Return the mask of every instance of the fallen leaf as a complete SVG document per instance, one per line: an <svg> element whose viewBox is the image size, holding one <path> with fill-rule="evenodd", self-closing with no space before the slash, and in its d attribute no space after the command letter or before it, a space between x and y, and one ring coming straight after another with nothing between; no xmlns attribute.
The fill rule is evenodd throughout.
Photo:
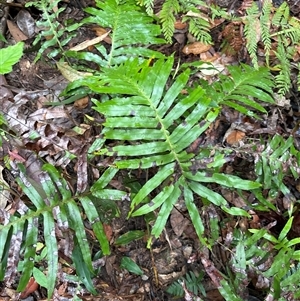
<svg viewBox="0 0 300 301"><path fill-rule="evenodd" d="M233 130L233 131L226 133L224 139L225 137L226 142L231 145L235 144L242 140L245 136L245 133L239 130Z"/></svg>
<svg viewBox="0 0 300 301"><path fill-rule="evenodd" d="M87 72L81 72L76 70L71 67L65 62L57 62L56 64L58 69L59 69L62 74L68 81L73 82L73 81L81 79L88 76L92 76L94 74Z"/></svg>
<svg viewBox="0 0 300 301"><path fill-rule="evenodd" d="M36 291L39 285L38 284L33 277L31 277L24 291L21 293L20 298L23 299L27 297L32 293Z"/></svg>
<svg viewBox="0 0 300 301"><path fill-rule="evenodd" d="M199 42L196 42L189 44L184 47L182 51L185 54L199 54L203 53L207 51L211 48L211 45L209 45Z"/></svg>
<svg viewBox="0 0 300 301"><path fill-rule="evenodd" d="M175 29L180 30L182 30L186 28L187 27L187 23L182 22L179 20L177 20L174 25Z"/></svg>
<svg viewBox="0 0 300 301"><path fill-rule="evenodd" d="M12 36L16 42L18 42L23 41L28 39L28 38L19 28L15 23L9 20L7 20L7 26Z"/></svg>
<svg viewBox="0 0 300 301"><path fill-rule="evenodd" d="M100 36L92 39L91 40L87 40L71 48L70 50L74 51L78 51L83 50L89 47L90 46L97 44L102 41L109 35L110 31L108 31Z"/></svg>

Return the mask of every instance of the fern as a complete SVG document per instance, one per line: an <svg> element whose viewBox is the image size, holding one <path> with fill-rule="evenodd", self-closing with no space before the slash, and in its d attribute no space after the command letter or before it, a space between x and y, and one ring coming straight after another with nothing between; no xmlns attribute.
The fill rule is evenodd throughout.
<svg viewBox="0 0 300 301"><path fill-rule="evenodd" d="M203 18L197 17L186 16L182 18L183 22L187 22L188 20L189 26L189 32L199 41L206 44L212 44L212 40L209 30L210 32L210 25L208 21Z"/></svg>
<svg viewBox="0 0 300 301"><path fill-rule="evenodd" d="M174 31L175 18L174 14L178 13L180 10L180 6L178 1L176 0L165 0L163 4L162 9L160 12L159 18L160 18L162 25L162 30L166 39L168 43L172 43L172 38Z"/></svg>
<svg viewBox="0 0 300 301"><path fill-rule="evenodd" d="M63 47L69 42L74 35L68 34L63 40L62 38L63 34L67 31L58 21L57 19L60 13L64 11L65 8L63 7L56 9L61 0L48 1L46 0L40 0L38 1L30 2L26 3L26 6L34 6L43 12L41 20L37 21L36 25L42 29L46 28L46 30L42 30L37 36L33 43L35 45L41 42L41 46L36 56L35 61L39 60L43 52L53 46L58 45L59 49L55 49L48 53L48 57L53 58L59 53L64 53ZM42 38L46 38L46 41L42 41Z"/></svg>
<svg viewBox="0 0 300 301"><path fill-rule="evenodd" d="M269 56L271 48L271 39L270 32L271 24L270 20L272 5L272 1L268 0L263 3L262 12L260 20L261 34L261 39L264 45L264 47L266 58L267 65L269 65Z"/></svg>
<svg viewBox="0 0 300 301"><path fill-rule="evenodd" d="M246 11L247 14L245 23L244 32L247 42L246 41L246 46L252 61L253 66L257 69L258 69L257 48L258 37L257 26L259 25L258 20L259 11L258 7L256 3L252 3L254 4L248 9Z"/></svg>
<svg viewBox="0 0 300 301"><path fill-rule="evenodd" d="M137 4L143 6L147 7L146 8L146 10L147 14L152 16L153 14L153 12L154 0L136 0Z"/></svg>
<svg viewBox="0 0 300 301"><path fill-rule="evenodd" d="M276 53L276 57L278 58L280 63L277 67L279 70L279 74L276 75L275 78L276 87L278 88L278 93L282 95L289 91L291 84L291 71L290 60L292 57L293 53L290 52L293 51L291 52L295 51L293 49L284 47L283 43L279 42ZM281 39L278 40L281 41Z"/></svg>
<svg viewBox="0 0 300 301"><path fill-rule="evenodd" d="M158 169L156 173L139 191L132 199L130 216L137 216L146 214L160 208L157 219L152 229L152 235L158 237L163 230L173 206L183 192L186 205L201 242L205 243L203 236L204 227L194 201L194 194L208 200L230 214L244 215L249 216L246 212L237 208L229 208L227 202L222 196L206 187L206 183L217 183L221 185L243 189L254 189L259 184L229 175L214 173L210 176L200 171L190 172L193 154L187 153L185 149L199 137L219 115L219 106L211 106L211 101L200 86L196 87L187 97L180 94L187 82L191 71L187 70L179 75L166 91L165 88L173 67L173 56L165 60L160 58L152 67L145 62L141 64L136 60L128 61L115 69L105 68L99 78L84 79L83 83L95 92L114 95L124 95L124 97L115 96L110 100L103 102L94 99L95 109L106 117L102 134L107 139L116 141L113 147L105 146L94 154L115 158L113 165L120 169L148 169L154 166ZM153 194L152 201L141 206L149 194ZM154 197L156 190L161 191Z"/></svg>
<svg viewBox="0 0 300 301"><path fill-rule="evenodd" d="M126 193L121 191L113 190L105 188L110 180L115 176L117 169L109 167L92 187L90 195L80 196L72 196L67 183L53 166L47 163L43 167L44 171L39 174L40 184L29 178L24 167L20 165L16 166L12 161L14 172L18 176L17 181L23 191L32 202L32 207L27 207L23 201L19 199L16 214L20 214L21 218L14 215L5 214L5 221L3 225L0 225L0 239L2 246L7 246L0 249L1 266L0 275L1 282L5 279L8 286L12 283L16 275L16 266L21 257L23 257L23 272L20 279L18 287L18 291L23 291L33 273L35 253L35 247L38 241L38 221L41 217L43 221L43 236L47 250L47 256L48 270L47 268L48 297L52 296L55 286L58 269L58 250L59 244L56 238L56 231L58 230L65 235L68 231L72 231L75 235L76 243L74 247L74 252L76 252L76 260L81 260L86 267L76 266L80 275L81 268L87 268L87 272L84 277L89 274L92 275L93 271L90 247L88 243L82 218L82 213L84 212L92 227L96 237L101 246L103 254L110 254L109 245L101 222L99 218L96 206L93 201L93 198L102 199L110 198L111 201L119 199L126 198ZM91 279L82 279L83 282L90 291L95 293L94 287L90 286Z"/></svg>
<svg viewBox="0 0 300 301"><path fill-rule="evenodd" d="M260 155L257 155L256 160L255 171L258 177L257 181L264 183L265 189L270 189L269 195L274 197L280 191L291 201L291 205L289 209L290 214L293 210L293 202L290 198L291 193L287 186L284 183L284 177L288 175L293 175L294 179L299 179L299 159L300 155L298 151L294 148L293 143L293 139L291 136L289 139L285 140L278 135L275 135L269 143L269 147L263 151Z"/></svg>
<svg viewBox="0 0 300 301"><path fill-rule="evenodd" d="M120 4L115 0L110 0L106 1L96 1L96 2L98 8L86 7L86 12L91 15L80 23L71 28L73 30L85 24L96 24L102 27L107 27L112 30L111 39L112 40L110 49L107 51L103 45L96 46L100 55L92 55L88 52L83 52L79 53L72 51L68 51L66 55L88 61L93 61L102 67L105 66L115 66L127 60L127 59L136 57L143 58L153 58L164 57L161 53L147 48L147 46L160 44L164 42L164 39L158 37L161 33L161 28L157 25L153 24L153 18L142 12L140 7L134 4L134 0L130 0Z"/></svg>
<svg viewBox="0 0 300 301"><path fill-rule="evenodd" d="M274 103L272 96L273 81L267 68L262 67L257 70L247 65L243 65L239 67L234 66L228 67L231 77L221 75L220 77L221 81L215 82L212 86L208 86L206 82L202 85L206 85L207 91L211 98L215 100L219 104L224 104L237 110L246 115L259 117L252 110L257 110L261 112L266 112L265 108L254 99L256 98L261 101L269 103Z"/></svg>
<svg viewBox="0 0 300 301"><path fill-rule="evenodd" d="M206 296L206 293L202 283L201 282L203 279L204 274L202 271L197 277L194 272L191 271L184 276L186 277L182 277L168 287L166 291L167 292L172 295L178 297L183 297L184 295L184 291L182 285L182 281L184 281L187 289L197 296L200 292L203 296Z"/></svg>

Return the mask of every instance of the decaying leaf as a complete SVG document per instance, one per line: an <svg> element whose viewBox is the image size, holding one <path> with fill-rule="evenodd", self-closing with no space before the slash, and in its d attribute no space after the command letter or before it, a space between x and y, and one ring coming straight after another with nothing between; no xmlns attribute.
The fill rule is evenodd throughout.
<svg viewBox="0 0 300 301"><path fill-rule="evenodd" d="M62 74L68 81L73 82L73 81L81 79L88 76L92 76L94 74L87 72L81 72L74 69L67 64L69 63L63 62L57 62L56 64L58 69L59 69Z"/></svg>
<svg viewBox="0 0 300 301"><path fill-rule="evenodd" d="M185 54L195 54L195 55L203 53L207 51L211 48L211 45L209 45L199 42L195 42L190 44L189 44L184 47L182 51Z"/></svg>

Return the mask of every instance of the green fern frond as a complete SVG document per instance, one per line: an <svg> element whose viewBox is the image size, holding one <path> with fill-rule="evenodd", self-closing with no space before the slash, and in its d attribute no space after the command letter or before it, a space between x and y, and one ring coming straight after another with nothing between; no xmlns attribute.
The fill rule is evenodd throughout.
<svg viewBox="0 0 300 301"><path fill-rule="evenodd" d="M196 296L200 293L204 296L206 296L206 293L203 284L201 283L203 279L204 274L202 271L197 277L196 274L192 271L188 273L183 277L174 282L167 288L166 292L167 292L172 295L178 297L183 297L184 295L184 291L181 282L184 281L187 289L191 292Z"/></svg>
<svg viewBox="0 0 300 301"><path fill-rule="evenodd" d="M166 59L159 59L151 67L146 62L140 63L136 60L126 62L116 68L103 68L101 76L83 80L82 84L86 85L96 93L112 95L112 99L102 102L93 99L95 105L94 109L105 116L104 127L102 133L104 138L115 141L114 146L109 147L104 144L102 149L96 152L96 155L107 156L115 158L113 165L120 169L148 169L156 166L157 171L138 192L131 201L131 216L139 216L160 209L151 233L157 238L163 230L172 209L182 193L191 218L201 242L206 243L203 238L204 228L198 211L194 201L194 194L220 207L228 213L240 215L248 215L245 211L238 208L229 208L227 202L222 196L206 187L207 183L217 183L221 185L243 189L254 189L259 184L228 175L213 173L209 176L203 172L191 172L193 153L186 153L186 148L192 144L210 125L217 117L221 108L217 106L213 107L203 88L199 85L188 95L180 95L189 80L190 70L186 70L182 73L170 84L168 83L173 65L173 56ZM147 203L141 206L150 194L155 195L155 191L160 191L157 195L152 197L151 204ZM120 97L115 95L125 95Z"/></svg>
<svg viewBox="0 0 300 301"><path fill-rule="evenodd" d="M275 13L272 19L272 25L277 26L277 27L284 26L288 24L289 17L290 15L289 11L289 7L287 3L288 2L284 2L279 6L281 7L277 8Z"/></svg>
<svg viewBox="0 0 300 301"><path fill-rule="evenodd" d="M57 20L60 13L64 11L64 6L54 10L62 0L46 1L48 0L40 0L38 1L30 2L26 3L26 6L34 6L38 9L42 11L42 19L36 22L37 27L43 29L37 36L32 45L36 45L41 41L41 46L34 61L35 62L40 59L43 52L53 46L58 45L59 48L52 51L46 55L51 58L55 57L58 53L62 53L64 52L63 48L71 39L74 35L69 33L66 38L62 39L64 33L66 33L66 29ZM44 38L46 39L45 41L41 40ZM50 39L45 38L53 37Z"/></svg>
<svg viewBox="0 0 300 301"><path fill-rule="evenodd" d="M247 15L246 17L244 29L244 33L246 40L246 47L248 51L253 64L254 68L258 69L257 47L258 39L259 39L257 31L257 27L259 24L258 19L259 13L259 9L256 3L253 3L253 4L250 8L246 10Z"/></svg>
<svg viewBox="0 0 300 301"><path fill-rule="evenodd" d="M91 188L91 195L79 196L72 196L67 183L53 166L47 163L43 167L44 171L39 174L40 184L26 175L26 169L21 165L16 166L12 161L14 172L18 174L17 182L33 204L30 209L20 200L16 214L20 214L21 217L6 214L5 220L4 224L0 225L0 241L5 248L0 248L0 256L1 260L0 277L1 281L5 280L9 284L13 283L17 272L16 267L23 256L22 265L22 272L18 287L19 292L24 290L32 274L35 263L34 259L36 254L35 246L38 241L38 221L42 218L43 237L47 251L47 283L48 297L52 296L55 286L58 269L58 249L59 243L56 238L56 231L59 230L64 234L71 230L74 233L77 243L74 250L78 254L82 254L81 265L84 264L92 276L93 271L92 262L89 243L88 243L83 222L82 216L86 216L92 227L94 233L100 244L103 254L110 254L109 245L97 208L97 200L108 199L112 202L116 200L127 199L127 193L117 190L107 189L106 187L110 181L116 174L118 170L114 168L108 168ZM95 292L94 288L90 285L92 279L82 279L83 284L93 293Z"/></svg>
<svg viewBox="0 0 300 301"><path fill-rule="evenodd" d="M257 110L261 112L266 112L265 108L258 102L254 99L269 103L275 103L272 97L273 93L272 88L274 86L270 72L267 68L261 67L257 70L255 68L245 65L240 66L234 66L228 67L231 77L220 75L220 81L215 82L210 88L209 86L207 90L211 98L215 100L219 104L224 104L237 110L246 115L258 117L252 110Z"/></svg>
<svg viewBox="0 0 300 301"><path fill-rule="evenodd" d="M154 0L136 0L136 2L137 4L145 7L146 9L147 14L151 16L153 15Z"/></svg>
<svg viewBox="0 0 300 301"><path fill-rule="evenodd" d="M189 32L199 41L206 44L212 44L212 38L210 34L210 25L208 21L202 18L198 17L185 16L182 20L189 23Z"/></svg>
<svg viewBox="0 0 300 301"><path fill-rule="evenodd" d="M280 69L279 74L278 73L275 77L275 82L276 86L278 89L278 93L282 95L289 91L291 84L291 73L290 60L292 57L292 53L289 53L289 49L285 47L284 46L281 40L282 39L279 39L278 48L277 46L276 56L280 62L278 66L276 66Z"/></svg>
<svg viewBox="0 0 300 301"><path fill-rule="evenodd" d="M272 1L268 0L265 0L263 4L261 17L260 17L261 37L261 39L263 43L266 57L266 61L268 65L269 63L269 56L272 45L271 42L270 30L271 24L270 18L271 14L271 10L273 6Z"/></svg>
<svg viewBox="0 0 300 301"><path fill-rule="evenodd" d="M162 26L162 30L166 39L167 42L170 43L172 42L172 39L174 31L175 17L174 15L178 13L180 10L180 6L178 0L165 0L163 4L162 8L159 15L159 19L161 20Z"/></svg>
<svg viewBox="0 0 300 301"><path fill-rule="evenodd" d="M102 27L106 27L111 29L111 45L109 51L102 45L96 46L100 54L91 56L91 54L86 52L79 53L72 51L67 51L65 55L89 61L93 61L102 67L107 66L115 66L129 59L137 57L142 59L147 58L154 58L163 57L162 53L147 48L147 46L160 44L166 41L158 36L161 34L160 26L153 23L153 17L148 16L140 7L136 5L134 0L130 0L120 4L115 0L110 0L106 1L96 1L97 8L90 7L85 9L90 16L72 28L73 30L77 27L87 24L97 24Z"/></svg>

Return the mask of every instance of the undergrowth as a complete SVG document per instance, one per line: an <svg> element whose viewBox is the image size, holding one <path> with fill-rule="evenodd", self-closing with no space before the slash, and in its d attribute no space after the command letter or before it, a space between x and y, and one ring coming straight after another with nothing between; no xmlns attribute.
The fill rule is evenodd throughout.
<svg viewBox="0 0 300 301"><path fill-rule="evenodd" d="M69 84L64 94L67 98L81 91L92 95L93 109L104 118L101 134L88 149L88 161L101 157L105 163L100 171L101 176L90 188L88 192L72 193L59 171L50 164L45 164L39 176L39 183L29 177L24 166L11 161L10 166L22 191L31 200L29 204L21 198L15 211L8 212L1 208L0 242L5 247L0 250L0 279L12 285L17 272L15 268L19 261L20 278L17 290L23 290L32 274L36 273L37 253L35 246L39 243L38 224L42 223L43 235L47 265L47 283L40 281L47 288L49 299L53 293L57 279L59 243L56 233L67 239L70 230L74 235L74 241L68 240L78 279L93 293L97 294L91 280L95 274L92 256L85 229L83 217L90 223L103 255L110 254L109 242L104 231L105 213L98 208L106 206L114 217L118 215L118 209L114 202L131 200L128 218L156 213L156 217L151 225L148 245L162 234L173 207L182 197L202 247L210 251L215 244L207 234L198 206L214 205L228 217L251 218L248 210L230 204L214 187L223 187L241 194L244 190L256 196L256 203L247 205L254 210L277 210L272 201L279 192L290 200L286 213L288 220L278 237L271 236L266 229L253 229L243 232L236 229L232 239L230 260L219 289L225 300L241 300L241 287L247 287L247 276L249 272L271 279L266 290L281 301L284 294L290 292L298 295L299 271L298 267L299 251L295 248L300 238L290 239L286 237L292 228L295 200L290 198L290 191L283 182L287 174L298 180L300 155L291 138L285 139L277 135L262 146L261 150L254 150L255 176L252 181L224 172L223 167L235 150L226 147L214 149L207 145L192 153L188 148L213 125L225 106L254 118L268 113L266 107L274 104L273 92L276 87L283 95L289 88L289 76L288 69L292 52L284 42L288 36L294 45L299 41L298 23L289 17L288 8L283 4L272 17L271 24L277 27L278 45L276 52L279 72L273 78L268 60L271 48L271 27L262 26L262 36L266 57L266 66L259 66L257 59L257 37L251 27L270 15L270 3L266 0L261 13L255 3L247 12L245 31L247 46L253 66L245 65L228 67L230 76L220 76L212 85L200 79L189 85L193 67L175 70L173 55L167 57L147 46L163 44L161 31L169 42L173 34L174 16L179 13L186 13L184 21L189 22L191 33L202 42L211 43L209 22L188 12L196 10L194 5L206 5L200 1L165 1L159 18L162 23L162 31L152 15L153 1L121 1L109 0L104 2L96 0L97 8L86 8L88 17L76 25L61 28L54 20L63 9L53 13L51 9L60 1L40 1L28 3L42 10L43 14L40 24L50 29L41 32L36 41L41 40L42 44L36 60L51 46L58 45L59 49L48 53L51 58L59 53L64 61L73 62L74 71L88 61L98 65L98 72L90 69L88 74ZM67 34L86 24L95 24L110 29L111 45L105 48L101 43L96 45L97 53L92 55L85 51L68 51L64 49L72 35ZM124 171L133 175L136 171L148 173L149 177L135 193L111 187L109 182ZM200 282L202 278L190 272L183 280L194 294L205 294ZM178 282L169 288L170 293L183 295ZM262 266L271 250L273 254L273 264ZM214 15L225 15L223 10L214 8ZM41 39L48 35L55 36L50 42ZM146 6L146 14L141 5Z"/></svg>

